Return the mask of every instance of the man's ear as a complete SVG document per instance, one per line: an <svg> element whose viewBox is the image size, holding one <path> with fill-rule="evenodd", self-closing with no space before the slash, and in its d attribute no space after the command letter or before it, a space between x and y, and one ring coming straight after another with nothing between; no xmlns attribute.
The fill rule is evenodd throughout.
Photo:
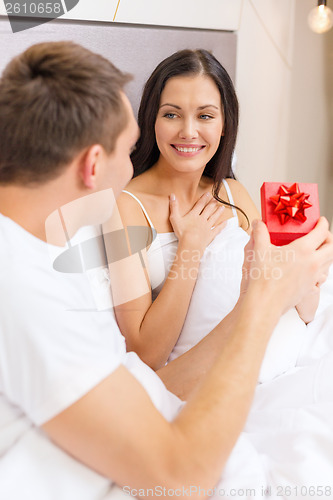
<svg viewBox="0 0 333 500"><path fill-rule="evenodd" d="M102 159L103 149L101 145L96 144L90 147L84 154L80 163L80 172L81 176L84 186L90 189L96 189L96 179L99 166Z"/></svg>

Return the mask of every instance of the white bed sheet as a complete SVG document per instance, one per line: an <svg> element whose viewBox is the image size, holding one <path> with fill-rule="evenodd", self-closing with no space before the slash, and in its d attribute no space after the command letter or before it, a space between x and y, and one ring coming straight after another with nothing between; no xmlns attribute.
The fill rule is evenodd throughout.
<svg viewBox="0 0 333 500"><path fill-rule="evenodd" d="M333 265L327 281L322 287L320 303L315 319L303 330L304 338L300 338L299 334L295 337L290 329L291 339L288 343L288 327L280 339L275 339L276 352L268 351L265 361L267 368L265 381L257 386L253 405L244 430L232 454L213 498L273 498L306 499L333 498ZM290 366L284 373L269 379L269 366L275 364L275 370L279 363L278 357L283 355L283 349L289 356L289 346L296 357L294 367Z"/></svg>

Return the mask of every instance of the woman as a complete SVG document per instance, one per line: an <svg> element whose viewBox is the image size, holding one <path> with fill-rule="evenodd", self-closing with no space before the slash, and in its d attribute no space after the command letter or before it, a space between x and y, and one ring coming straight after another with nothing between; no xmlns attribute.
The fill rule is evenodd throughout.
<svg viewBox="0 0 333 500"><path fill-rule="evenodd" d="M212 54L204 50L183 50L172 55L159 64L147 82L143 94L138 117L141 134L132 157L135 176L119 199L118 206L124 227L133 226L147 226L156 231L156 237L147 252L143 252L144 273L140 264L130 279L139 289L144 290L139 297L115 307L118 324L126 339L127 349L136 351L147 364L156 369L164 365L168 359L180 355L199 341L233 308L239 296L244 245L248 242L251 220L260 217L254 204L243 186L235 180L231 165L238 127L238 102L232 82L228 74ZM305 322L311 320L318 303L318 290L297 307Z"/></svg>

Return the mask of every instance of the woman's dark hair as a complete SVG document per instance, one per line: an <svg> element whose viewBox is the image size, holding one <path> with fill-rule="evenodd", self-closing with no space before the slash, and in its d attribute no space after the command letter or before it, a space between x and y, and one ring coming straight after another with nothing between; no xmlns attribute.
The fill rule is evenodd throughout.
<svg viewBox="0 0 333 500"><path fill-rule="evenodd" d="M232 81L228 73L215 57L206 50L190 50L186 49L177 52L162 61L155 69L145 85L138 114L138 122L141 134L131 157L134 168L134 176L137 176L150 168L157 162L160 153L155 138L155 122L159 108L161 95L167 81L173 77L185 75L205 75L210 77L215 83L220 93L223 108L224 124L224 134L221 138L219 146L214 156L207 164L202 174L213 179L213 196L222 203L229 206L233 205L219 198L220 187L223 179L228 178L235 178L231 164L237 135L238 123L238 101ZM243 213L248 221L247 216L240 207L235 207Z"/></svg>

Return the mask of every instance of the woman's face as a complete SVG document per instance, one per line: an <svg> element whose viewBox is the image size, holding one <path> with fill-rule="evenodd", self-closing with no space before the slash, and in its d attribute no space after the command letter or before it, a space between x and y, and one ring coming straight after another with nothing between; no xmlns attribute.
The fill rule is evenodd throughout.
<svg viewBox="0 0 333 500"><path fill-rule="evenodd" d="M160 104L155 125L156 141L161 155L160 159L170 167L182 172L188 172L203 169L208 162L214 155L218 148L223 130L224 118L221 97L218 89L212 78L202 75L194 76L177 76L168 80L161 95Z"/></svg>

